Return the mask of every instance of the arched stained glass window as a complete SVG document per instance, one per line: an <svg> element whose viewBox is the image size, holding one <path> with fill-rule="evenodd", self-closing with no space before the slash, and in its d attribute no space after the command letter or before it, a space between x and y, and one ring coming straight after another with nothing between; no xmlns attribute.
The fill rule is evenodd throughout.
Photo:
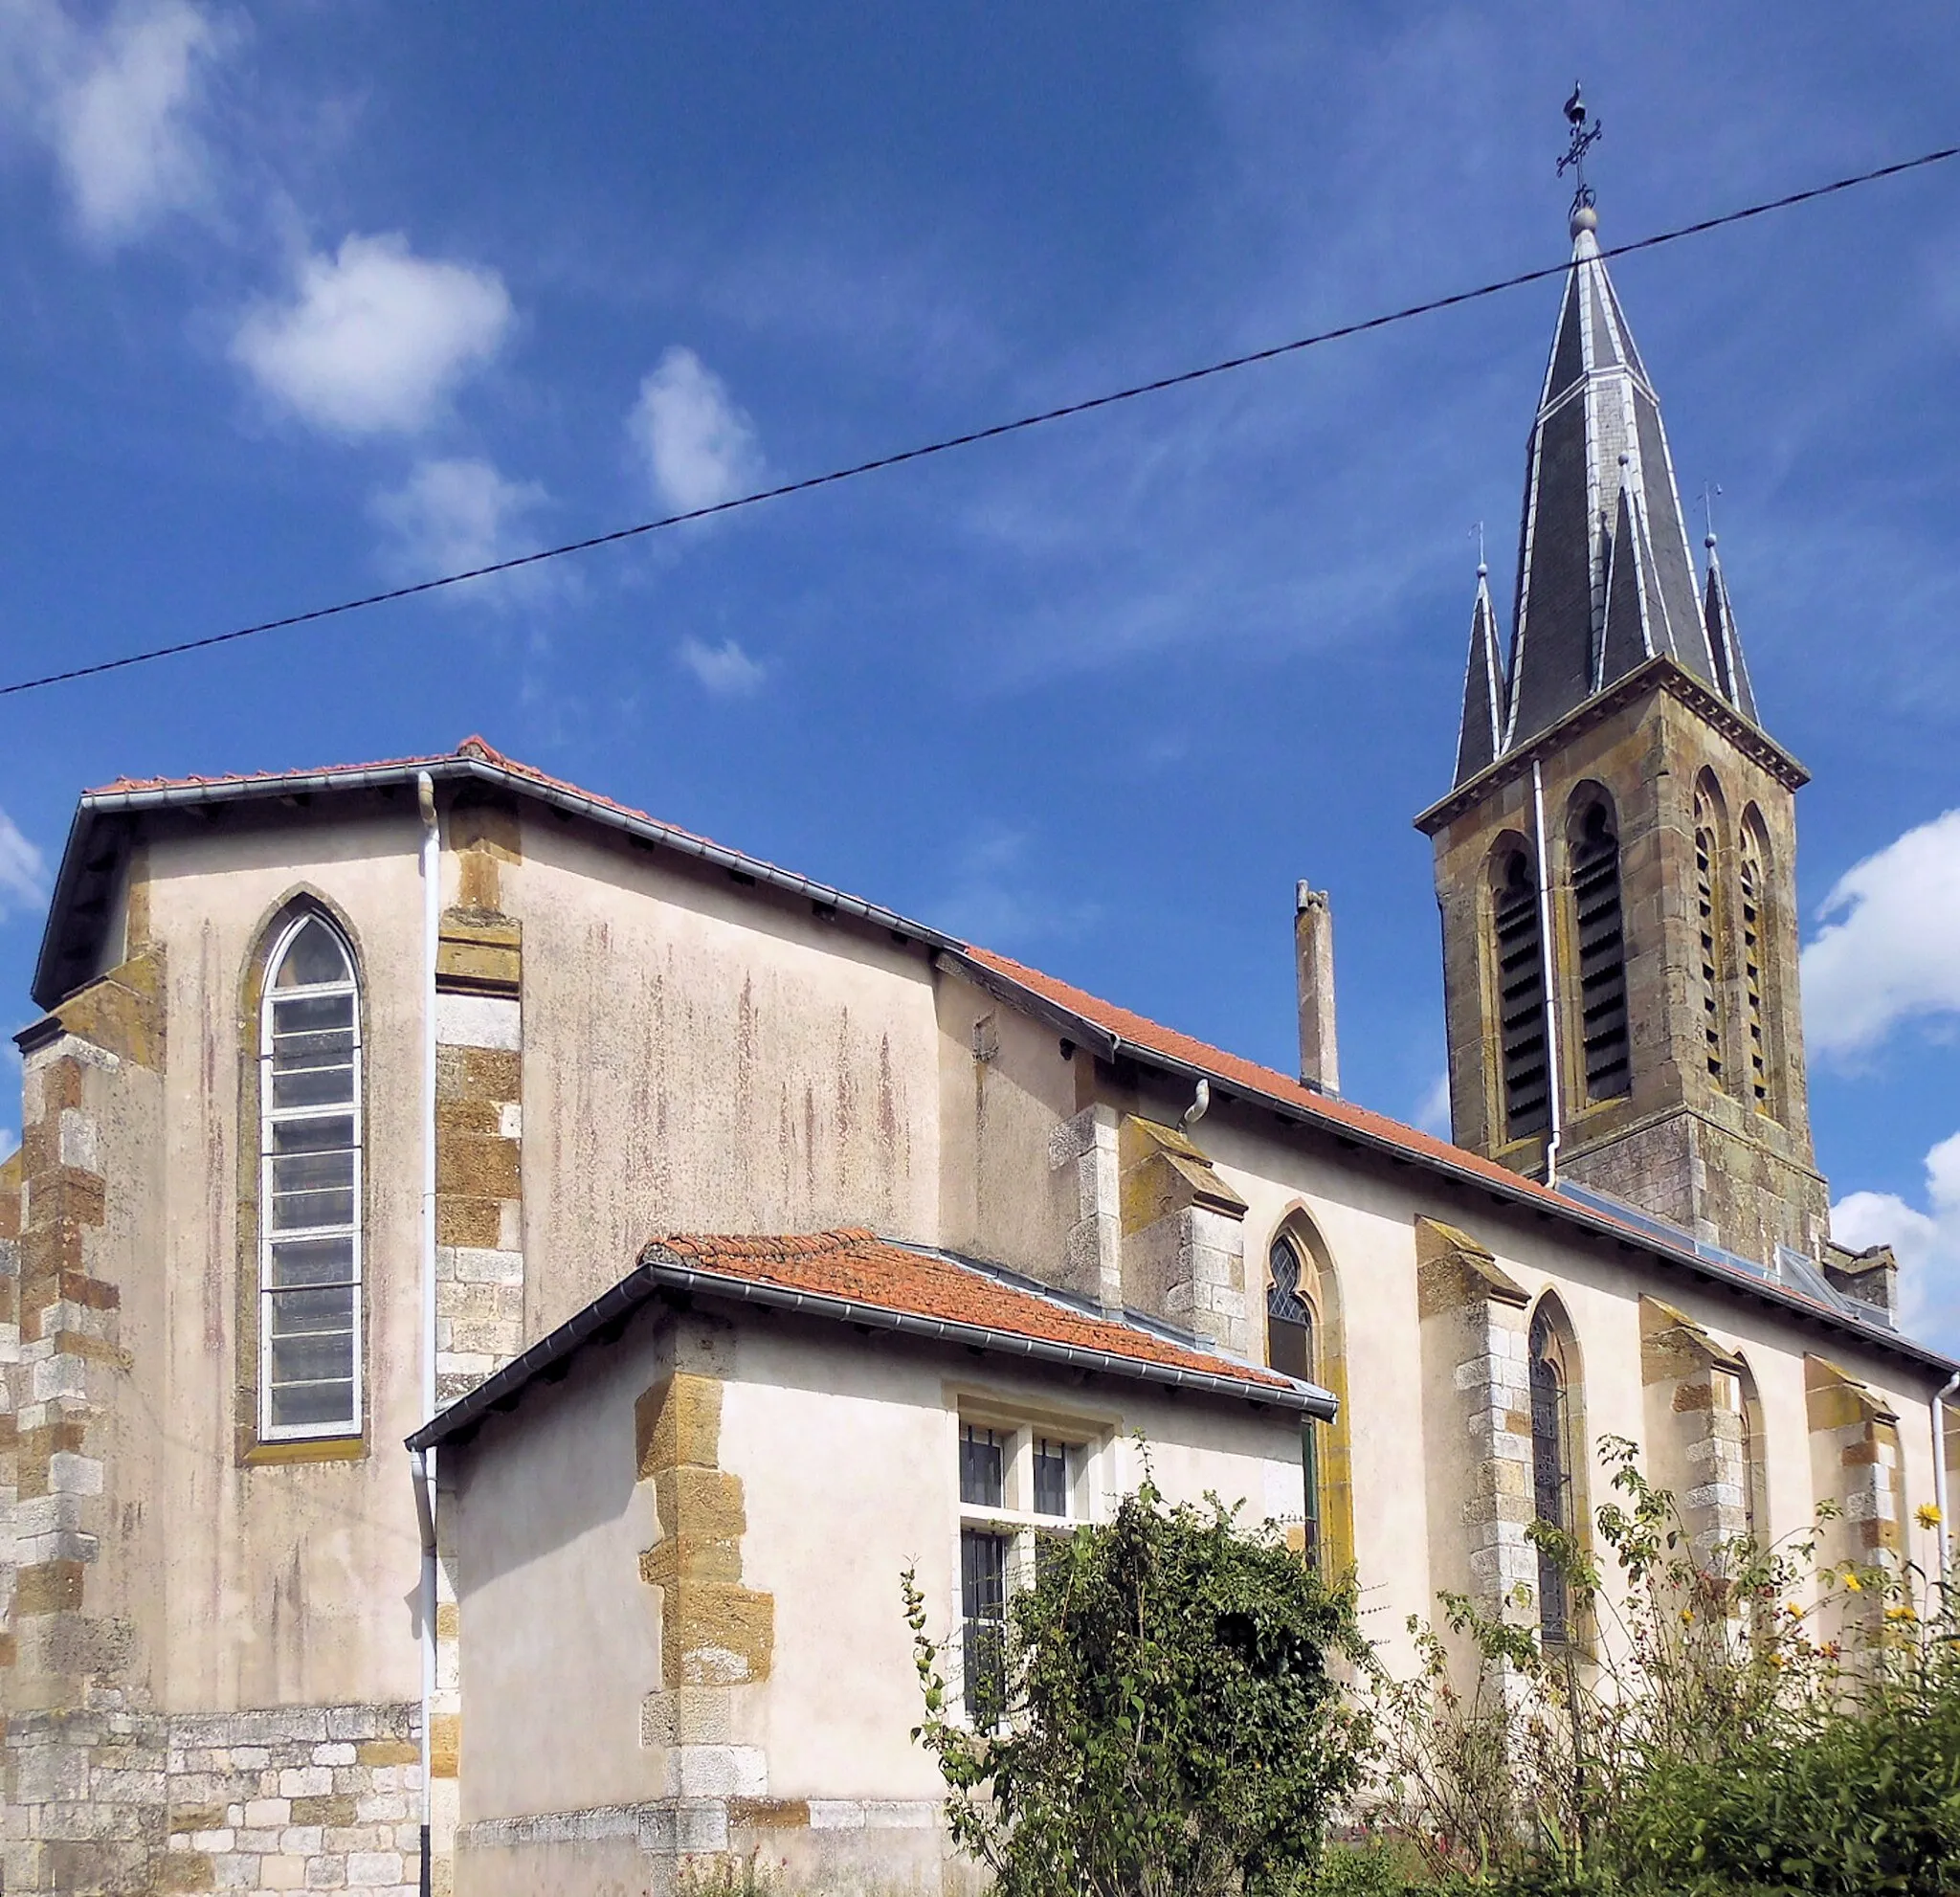
<svg viewBox="0 0 1960 1897"><path fill-rule="evenodd" d="M1268 1353L1272 1368L1310 1381L1315 1376L1314 1314L1301 1288L1302 1259L1292 1239L1282 1236L1274 1241L1269 1258L1269 1283L1267 1298Z"/></svg>
<svg viewBox="0 0 1960 1897"><path fill-rule="evenodd" d="M362 1092L360 999L351 953L340 932L316 912L288 924L269 957L260 1023L260 1146L259 1434L267 1439L356 1435L362 1428Z"/></svg>
<svg viewBox="0 0 1960 1897"><path fill-rule="evenodd" d="M1315 1311L1302 1289L1303 1256L1295 1239L1283 1233L1274 1240L1270 1250L1267 1305L1268 1361L1274 1369L1304 1380L1316 1380L1318 1369ZM1323 1506L1318 1424L1303 1417L1301 1429L1303 1494L1303 1536L1308 1562L1318 1566L1323 1554Z"/></svg>
<svg viewBox="0 0 1960 1897"><path fill-rule="evenodd" d="M1532 1321L1529 1336L1529 1373L1531 1402L1533 1500L1536 1520L1569 1531L1576 1527L1571 1462L1570 1357L1549 1306L1542 1303ZM1538 1590L1541 1637L1547 1644L1561 1643L1570 1638L1567 1577L1547 1551L1538 1551Z"/></svg>

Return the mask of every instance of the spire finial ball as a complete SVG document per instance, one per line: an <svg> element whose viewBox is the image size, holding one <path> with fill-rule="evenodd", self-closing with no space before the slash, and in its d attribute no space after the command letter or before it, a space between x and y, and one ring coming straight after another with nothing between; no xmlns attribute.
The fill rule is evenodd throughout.
<svg viewBox="0 0 1960 1897"><path fill-rule="evenodd" d="M1596 232L1598 221L1597 212L1591 204L1580 204L1572 210L1570 226L1570 236L1575 240L1583 234Z"/></svg>

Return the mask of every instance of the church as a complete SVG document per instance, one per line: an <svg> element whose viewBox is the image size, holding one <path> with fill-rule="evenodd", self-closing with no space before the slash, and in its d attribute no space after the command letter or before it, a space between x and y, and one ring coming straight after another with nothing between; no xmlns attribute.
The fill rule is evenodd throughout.
<svg viewBox="0 0 1960 1897"><path fill-rule="evenodd" d="M1509 641L1479 569L1454 780L1421 815L1440 906L1453 1141L1405 1127L1342 1097L1327 898L1300 885L1300 1071L1264 1068L990 951L465 742L451 754L254 775L121 781L80 795L51 904L22 1052L22 1148L0 1171L4 1471L5 1889L11 1891L669 1892L689 1864L758 1852L790 1889L960 1891L925 1755L898 1576L914 1567L969 1693L997 1660L1001 1617L1044 1538L1102 1515L1150 1463L1173 1500L1215 1493L1284 1527L1304 1559L1357 1575L1365 1630L1406 1662L1405 1620L1458 1589L1583 1649L1586 1634L1526 1529L1590 1521L1601 1436L1634 1438L1702 1543L1799 1529L1832 1501L1827 1558L1939 1563L1952 1362L1900 1330L1893 1257L1836 1245L1808 1127L1794 901L1794 799L1806 773L1761 720L1712 535L1698 577L1657 398L1582 202L1529 443Z"/></svg>

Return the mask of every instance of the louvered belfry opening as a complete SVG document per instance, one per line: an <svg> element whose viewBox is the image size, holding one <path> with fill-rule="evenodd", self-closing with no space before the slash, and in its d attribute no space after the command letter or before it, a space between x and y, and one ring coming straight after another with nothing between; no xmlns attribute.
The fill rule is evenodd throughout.
<svg viewBox="0 0 1960 1897"><path fill-rule="evenodd" d="M1549 1123L1546 1021L1546 992L1536 883L1527 851L1514 847L1503 859L1495 898L1494 924L1506 1137L1515 1141L1547 1130Z"/></svg>
<svg viewBox="0 0 1960 1897"><path fill-rule="evenodd" d="M1572 852L1572 874L1580 979L1580 1010L1587 1096L1592 1102L1623 1096L1632 1089L1618 841L1606 804L1596 801L1586 811Z"/></svg>
<svg viewBox="0 0 1960 1897"><path fill-rule="evenodd" d="M1757 1111L1770 1111L1763 999L1763 914L1764 885L1759 848L1753 836L1745 835L1739 877L1741 902L1745 991L1752 1103Z"/></svg>
<svg viewBox="0 0 1960 1897"><path fill-rule="evenodd" d="M1724 1063L1720 1001L1722 954L1717 906L1717 849L1712 815L1705 794L1698 791L1695 802L1695 844L1701 981L1706 1069L1717 1087L1727 1085Z"/></svg>

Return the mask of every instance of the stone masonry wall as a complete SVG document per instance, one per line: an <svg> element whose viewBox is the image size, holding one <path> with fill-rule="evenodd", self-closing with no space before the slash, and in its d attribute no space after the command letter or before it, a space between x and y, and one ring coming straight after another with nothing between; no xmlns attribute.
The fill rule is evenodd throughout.
<svg viewBox="0 0 1960 1897"><path fill-rule="evenodd" d="M162 1748L145 1750L138 1776L168 1814L165 1849L147 1883L126 1887L161 1891L234 1890L245 1892L357 1890L382 1897L412 1897L421 1883L419 1707L409 1705L294 1707L174 1717L162 1722Z"/></svg>
<svg viewBox="0 0 1960 1897"><path fill-rule="evenodd" d="M1418 1296L1425 1382L1441 1396L1439 1439L1431 1442L1431 1457L1444 1484L1459 1486L1458 1522L1466 1557L1468 1592L1490 1612L1536 1602L1538 1558L1526 1533L1535 1515L1531 1464L1531 1411L1527 1328L1528 1294L1497 1265L1491 1253L1459 1229L1420 1216L1415 1223Z"/></svg>

